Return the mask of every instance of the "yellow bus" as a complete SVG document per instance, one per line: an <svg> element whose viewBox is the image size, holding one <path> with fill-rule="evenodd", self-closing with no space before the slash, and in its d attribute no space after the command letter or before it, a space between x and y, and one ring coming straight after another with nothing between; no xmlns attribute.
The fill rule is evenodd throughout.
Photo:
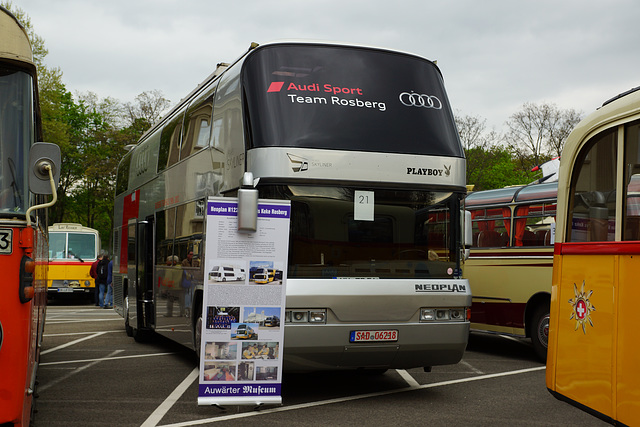
<svg viewBox="0 0 640 427"><path fill-rule="evenodd" d="M80 294L90 297L94 295L95 287L94 279L89 274L92 263L96 260L100 249L100 238L97 230L74 223L56 223L49 227L49 268L47 284L47 292L49 297L54 297L62 295Z"/></svg>
<svg viewBox="0 0 640 427"><path fill-rule="evenodd" d="M547 387L554 396L581 408L610 423L636 425L640 419L640 366L637 360L639 347L635 319L640 291L638 275L640 268L640 87L617 96L582 121L569 136L563 151L558 186L557 221L554 251L550 328L546 380Z"/></svg>
<svg viewBox="0 0 640 427"><path fill-rule="evenodd" d="M468 195L465 201L465 208L471 212L473 240L469 258L465 261L463 276L468 279L472 290L471 325L472 330L531 338L535 353L541 360L545 361L547 350L549 312L553 255L553 234L555 225L557 182L544 183L475 192Z"/></svg>

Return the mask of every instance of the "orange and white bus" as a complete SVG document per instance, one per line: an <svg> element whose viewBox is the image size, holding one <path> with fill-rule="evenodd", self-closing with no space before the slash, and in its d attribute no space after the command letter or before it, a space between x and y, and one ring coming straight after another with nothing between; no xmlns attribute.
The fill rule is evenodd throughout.
<svg viewBox="0 0 640 427"><path fill-rule="evenodd" d="M59 177L60 151L56 145L34 142L41 139L41 126L37 92L36 70L28 37L23 27L9 11L0 5L0 270L2 277L0 288L0 425L29 425L33 408L34 390L46 309L47 242L46 237L46 208L55 202L55 178ZM46 204L46 194L53 194L53 200Z"/></svg>
<svg viewBox="0 0 640 427"><path fill-rule="evenodd" d="M557 221L554 251L550 328L546 380L547 387L554 396L579 407L611 423L621 425L636 425L640 419L640 370L636 319L637 302L640 298L640 175L640 87L611 99L577 125L567 140L563 152L558 185Z"/></svg>
<svg viewBox="0 0 640 427"><path fill-rule="evenodd" d="M531 338L536 355L542 360L546 359L553 252L553 234L555 225L557 182L551 182L469 193L465 201L465 208L472 213L473 244L464 266L464 277L468 279L472 291L471 326L472 330Z"/></svg>
<svg viewBox="0 0 640 427"><path fill-rule="evenodd" d="M48 297L54 297L60 295L85 295L93 298L95 288L95 281L89 274L92 263L96 260L100 249L100 238L97 230L74 223L57 223L49 227L49 269L47 285Z"/></svg>

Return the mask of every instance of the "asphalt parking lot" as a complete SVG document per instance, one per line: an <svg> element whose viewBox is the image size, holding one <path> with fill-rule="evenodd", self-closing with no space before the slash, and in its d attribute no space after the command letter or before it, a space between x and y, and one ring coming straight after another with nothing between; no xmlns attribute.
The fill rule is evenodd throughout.
<svg viewBox="0 0 640 427"><path fill-rule="evenodd" d="M338 372L301 374L285 374L283 381L283 405L259 408L232 406L224 409L197 405L198 386L196 357L190 350L159 337L141 345L125 335L123 320L112 310L105 310L89 305L54 305L49 306L38 379L39 383L35 426L164 426L237 425L241 423L264 426L277 425L392 425L396 424L442 426L460 425L479 426L525 425L538 426L601 426L607 424L552 397L545 388L545 366L535 359L529 341L484 334L472 334L463 360L457 365L436 367L428 374L419 369L389 371L381 375Z"/></svg>

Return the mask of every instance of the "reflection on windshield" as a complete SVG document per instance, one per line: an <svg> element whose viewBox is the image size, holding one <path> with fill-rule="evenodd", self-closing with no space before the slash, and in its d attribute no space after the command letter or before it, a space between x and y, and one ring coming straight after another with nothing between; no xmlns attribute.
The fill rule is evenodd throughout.
<svg viewBox="0 0 640 427"><path fill-rule="evenodd" d="M61 259L95 260L97 256L96 251L96 236L92 234L70 233L50 233L49 240L49 256L50 260Z"/></svg>
<svg viewBox="0 0 640 427"><path fill-rule="evenodd" d="M33 124L32 115L31 77L26 73L5 68L0 65L0 212L25 213L28 200L26 170L27 153L32 139Z"/></svg>
<svg viewBox="0 0 640 427"><path fill-rule="evenodd" d="M374 194L373 218L362 220L355 211L354 196L357 189L348 187L276 186L260 187L260 197L290 199L292 208L290 231L289 278L451 278L458 264L458 252L454 248L457 244L453 226L459 220L455 212L459 212L459 195L449 192L404 191L396 190L367 190Z"/></svg>

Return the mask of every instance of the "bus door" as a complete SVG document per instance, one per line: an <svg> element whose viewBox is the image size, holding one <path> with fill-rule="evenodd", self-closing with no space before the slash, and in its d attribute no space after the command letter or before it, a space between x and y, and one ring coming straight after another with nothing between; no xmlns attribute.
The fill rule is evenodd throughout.
<svg viewBox="0 0 640 427"><path fill-rule="evenodd" d="M129 244L129 254L128 270L129 290L128 295L129 307L134 308L129 310L129 322L134 329L134 337L138 330L151 330L155 325L155 312L153 294L153 217L148 217L145 221L130 220L128 232Z"/></svg>

